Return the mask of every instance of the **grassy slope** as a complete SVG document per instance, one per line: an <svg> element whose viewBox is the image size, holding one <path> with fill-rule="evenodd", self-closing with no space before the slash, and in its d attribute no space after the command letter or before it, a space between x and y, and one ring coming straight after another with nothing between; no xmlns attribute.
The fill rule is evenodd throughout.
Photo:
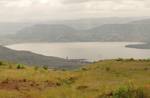
<svg viewBox="0 0 150 98"><path fill-rule="evenodd" d="M119 87L123 85L125 85L131 83L136 87L145 87L149 89L145 91L150 92L150 62L149 60L132 61L134 60L118 60L120 61L114 60L108 60L106 61L100 61L84 67L86 68L82 68L79 70L71 71L57 70L51 69L53 70L45 70L42 68L37 68L27 67L24 69L16 69L16 66L12 64L2 64L0 67L0 98L101 98L97 96L99 96L103 94L107 94L113 91Z"/></svg>

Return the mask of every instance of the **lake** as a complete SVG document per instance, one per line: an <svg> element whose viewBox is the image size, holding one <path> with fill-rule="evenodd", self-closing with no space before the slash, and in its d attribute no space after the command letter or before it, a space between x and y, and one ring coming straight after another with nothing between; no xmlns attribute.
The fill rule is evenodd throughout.
<svg viewBox="0 0 150 98"><path fill-rule="evenodd" d="M35 53L44 55L48 56L52 56L64 58L73 59L85 59L91 61L95 61L103 59L107 59L124 58L130 58L141 59L150 58L150 50L146 49L137 49L124 47L129 44L140 44L142 43L134 42L98 42L72 42L74 43L70 42L72 43L28 43L9 45L5 47L7 47L11 49L18 50L23 50L30 51Z"/></svg>

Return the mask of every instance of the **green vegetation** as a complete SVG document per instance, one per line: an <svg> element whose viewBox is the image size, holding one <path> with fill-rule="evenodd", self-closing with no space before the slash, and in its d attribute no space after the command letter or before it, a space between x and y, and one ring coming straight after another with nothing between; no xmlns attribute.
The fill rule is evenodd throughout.
<svg viewBox="0 0 150 98"><path fill-rule="evenodd" d="M43 68L43 69L48 70L48 66L44 65Z"/></svg>
<svg viewBox="0 0 150 98"><path fill-rule="evenodd" d="M25 69L25 66L21 64L17 64L17 69Z"/></svg>
<svg viewBox="0 0 150 98"><path fill-rule="evenodd" d="M119 59L116 60L106 60L93 63L77 70L63 70L49 69L46 67L29 67L24 65L18 64L17 65L4 62L3 61L0 67L0 98L150 98L150 60Z"/></svg>

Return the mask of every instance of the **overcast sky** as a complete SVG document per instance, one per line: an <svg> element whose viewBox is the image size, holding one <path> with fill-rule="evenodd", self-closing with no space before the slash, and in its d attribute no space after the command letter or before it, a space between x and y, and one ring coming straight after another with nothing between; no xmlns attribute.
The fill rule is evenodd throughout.
<svg viewBox="0 0 150 98"><path fill-rule="evenodd" d="M79 18L98 17L133 17L150 16L150 0L0 0L0 21L31 21L44 20L63 19L75 19Z"/></svg>

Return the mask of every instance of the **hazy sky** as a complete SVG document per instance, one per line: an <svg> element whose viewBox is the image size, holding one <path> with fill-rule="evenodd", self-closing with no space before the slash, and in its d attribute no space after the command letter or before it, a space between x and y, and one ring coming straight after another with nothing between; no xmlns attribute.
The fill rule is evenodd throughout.
<svg viewBox="0 0 150 98"><path fill-rule="evenodd" d="M28 21L33 20L31 21L43 20L62 19L74 19L79 18L98 17L113 17L118 16L116 17L141 16L150 16L150 0L0 0L0 21Z"/></svg>

